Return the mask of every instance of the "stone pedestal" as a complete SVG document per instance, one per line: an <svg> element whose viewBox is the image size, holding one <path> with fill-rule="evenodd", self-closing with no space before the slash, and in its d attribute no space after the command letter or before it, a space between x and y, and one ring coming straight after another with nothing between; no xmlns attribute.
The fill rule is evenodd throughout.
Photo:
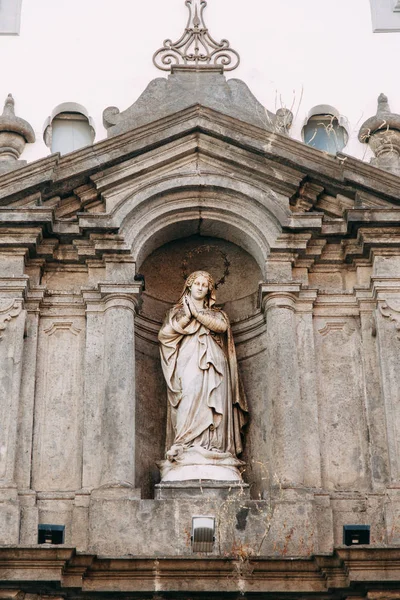
<svg viewBox="0 0 400 600"><path fill-rule="evenodd" d="M161 461L157 464L160 468L162 478L162 482L180 482L189 480L235 482L242 482L242 478L240 470L245 466L245 463L229 453L209 451L201 447L194 446L186 449L172 461L168 460Z"/></svg>
<svg viewBox="0 0 400 600"><path fill-rule="evenodd" d="M249 499L250 495L249 485L242 482L212 481L208 480L204 481L200 480L190 480L179 482L163 482L155 486L155 500L162 500L183 499L198 498L213 498L226 500L229 497Z"/></svg>

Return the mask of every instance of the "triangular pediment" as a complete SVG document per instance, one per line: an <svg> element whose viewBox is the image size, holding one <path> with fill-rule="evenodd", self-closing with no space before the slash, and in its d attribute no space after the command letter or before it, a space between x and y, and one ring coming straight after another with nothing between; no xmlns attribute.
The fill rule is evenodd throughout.
<svg viewBox="0 0 400 600"><path fill-rule="evenodd" d="M398 177L345 155L330 156L283 135L271 132L206 107L196 105L65 156L53 155L0 177L0 212L3 228L33 228L46 238L54 236L60 243L74 239L88 239L92 235L121 235L120 228L141 192L153 186L155 195L188 189L216 190L217 197L223 187L228 195L242 196L244 208L255 201L286 235L291 232L315 236L317 231L324 235L354 237L358 227L367 221L370 228L373 209L375 226L397 223L400 198ZM120 239L117 245L129 251ZM129 201L129 209L123 205Z"/></svg>
<svg viewBox="0 0 400 600"><path fill-rule="evenodd" d="M125 133L63 156L54 154L0 177L0 206L10 205L25 199L31 193L37 191L45 202L52 194L62 197L77 187L89 183L91 176L109 168L115 168L133 157L148 155L155 148L160 148L168 145L178 147L182 140L193 134L204 134L202 140L207 138L222 141L225 152L218 158L228 160L225 154L232 149L240 149L248 151L254 160L254 168L257 172L272 165L277 173L280 169L282 173L296 172L299 177L317 179L323 184L350 194L355 192L357 187L370 190L373 194L395 203L400 201L398 177L349 156L342 155L332 156L309 147L284 135L267 131L200 105L196 105ZM279 174L277 179L284 179Z"/></svg>

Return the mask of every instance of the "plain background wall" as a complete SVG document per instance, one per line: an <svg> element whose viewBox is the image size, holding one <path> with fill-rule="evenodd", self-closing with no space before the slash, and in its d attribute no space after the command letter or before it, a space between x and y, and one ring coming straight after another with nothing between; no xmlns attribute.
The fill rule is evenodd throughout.
<svg viewBox="0 0 400 600"><path fill-rule="evenodd" d="M292 138L301 139L301 130L310 108L319 104L331 104L348 119L350 139L344 152L365 159L369 158L366 147L356 140L361 123L376 112L376 100L380 92L387 93L393 112L400 112L400 85L396 68L399 49L400 33L373 34L369 4L367 0L276 0L209 0L205 15L210 32L215 39L228 38L241 57L241 67L226 75L243 79L259 100L273 112L282 105L291 108L296 117L291 131ZM10 91L15 97L17 114L30 122L36 132L37 143L27 146L22 158L30 161L48 155L50 151L43 143L43 124L56 105L67 101L78 102L86 107L95 124L97 142L107 136L102 124L102 112L107 106L116 105L122 111L133 103L152 78L166 75L152 66L152 56L166 38L178 39L186 24L188 12L183 0L68 0L23 0L20 36L0 36L2 75L0 82L0 103Z"/></svg>

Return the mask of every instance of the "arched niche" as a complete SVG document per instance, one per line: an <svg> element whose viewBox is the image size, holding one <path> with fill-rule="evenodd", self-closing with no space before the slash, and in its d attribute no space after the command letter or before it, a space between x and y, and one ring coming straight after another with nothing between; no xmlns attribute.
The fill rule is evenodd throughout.
<svg viewBox="0 0 400 600"><path fill-rule="evenodd" d="M232 264L231 272L217 294L217 302L223 305L233 322L233 329L239 362L239 366L252 414L246 435L244 460L249 464L260 456L267 455L268 436L263 423L267 422L265 402L265 321L257 302L258 283L266 278L265 266L270 252L290 217L288 198L255 181L251 183L222 174L175 172L171 169L160 174L150 182L147 178L133 190L129 179L116 188L103 189L109 215L104 217L104 224L118 229L121 236L130 248L138 272L145 276L146 288L139 314L136 319L136 384L137 388L136 439L136 485L141 488L144 499L153 497L153 488L160 478L156 463L164 457L167 404L166 391L160 363L157 335L165 312L178 298L183 285L182 261L185 254L204 244L214 246L214 254L203 251L188 266L188 270L209 269L217 280L224 274L224 252ZM88 217L84 224L90 225L92 217ZM107 188L108 183L106 177L102 185Z"/></svg>
<svg viewBox="0 0 400 600"><path fill-rule="evenodd" d="M211 273L216 283L218 304L228 313L232 322L246 319L258 310L257 304L259 283L262 279L262 271L252 256L241 247L222 238L200 235L196 233L164 244L147 257L140 267L140 273L145 277L146 288L142 298L141 315L146 318L161 322L167 309L178 300L186 278L191 272L198 270L206 270Z"/></svg>
<svg viewBox="0 0 400 600"><path fill-rule="evenodd" d="M263 383L259 365L265 347L263 339L264 320L258 305L258 291L263 272L257 260L241 246L229 240L208 234L214 231L223 234L217 222L210 222L210 227L205 227L206 236L193 228L193 222L187 220L184 228L168 227L150 241L147 248L157 246L137 267L145 278L146 286L136 322L136 369L137 403L136 424L137 486L142 488L143 497L152 498L154 483L158 482L159 475L156 462L162 459L164 454L167 411L167 396L158 351L157 334L166 311L178 300L187 275L196 270L208 270L217 283L217 302L227 313L235 327L241 328L249 321L252 332L249 349L240 352L239 370L242 374L250 407L257 401L261 404L260 389ZM250 441L251 423L246 434L246 460L251 462L252 448L257 444Z"/></svg>
<svg viewBox="0 0 400 600"><path fill-rule="evenodd" d="M148 255L158 247L174 239L197 234L225 239L241 247L254 257L264 273L265 262L273 245L291 216L288 198L275 194L271 189L266 190L240 182L240 191L233 189L234 180L229 179L223 187L215 186L212 178L204 177L202 186L192 185L191 177L175 181L163 181L128 194L120 196L111 213L110 225L117 226L126 243L131 246L133 255L139 267ZM111 205L114 201L105 193L106 201Z"/></svg>

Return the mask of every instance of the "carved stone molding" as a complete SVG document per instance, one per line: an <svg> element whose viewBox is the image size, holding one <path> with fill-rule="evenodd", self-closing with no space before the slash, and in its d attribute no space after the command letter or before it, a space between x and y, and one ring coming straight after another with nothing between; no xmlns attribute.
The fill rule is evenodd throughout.
<svg viewBox="0 0 400 600"><path fill-rule="evenodd" d="M387 318L394 323L395 329L399 332L397 337L400 339L400 299L398 300L391 299L390 302L388 299L381 304L379 304L379 310L383 317Z"/></svg>
<svg viewBox="0 0 400 600"><path fill-rule="evenodd" d="M351 325L348 321L327 321L324 327L317 331L324 337L328 336L330 333L339 332L344 332L349 338L355 331L355 327Z"/></svg>
<svg viewBox="0 0 400 600"><path fill-rule="evenodd" d="M11 301L7 300L0 300L0 341L3 337L3 333L6 329L9 322L20 314L22 310L22 302L14 300Z"/></svg>
<svg viewBox="0 0 400 600"><path fill-rule="evenodd" d="M119 308L129 310L136 314L138 310L140 302L140 296L143 285L141 281L128 284L121 284L110 282L99 282L97 290L83 290L83 297L86 304L86 310L88 313L93 312L97 312L101 313L106 311L111 308Z"/></svg>
<svg viewBox="0 0 400 600"><path fill-rule="evenodd" d="M76 336L80 333L81 329L75 327L72 321L55 321L47 328L43 331L50 336L54 334L59 330L68 331L72 334Z"/></svg>
<svg viewBox="0 0 400 600"><path fill-rule="evenodd" d="M283 283L260 283L259 288L259 294L258 303L262 311L266 314L268 310L274 307L283 308L287 308L294 311L295 309L296 300L299 294L301 288L301 284L294 282L287 282Z"/></svg>
<svg viewBox="0 0 400 600"><path fill-rule="evenodd" d="M107 594L117 600L126 597L126 582L129 577L129 597L133 599L143 599L143 580L149 587L157 585L167 590L170 597L179 593L184 580L187 598L202 590L199 596L211 598L237 595L237 557L205 557L201 560L186 556L164 558L159 556L156 573L154 567L154 558L127 557L122 560L112 560L89 554L79 555L71 548L53 547L45 548L1 547L0 552L0 563L4 573L3 586L9 582L22 581L24 588L46 600L70 597L72 586L77 597L89 596L97 600ZM369 600L397 600L399 592L397 586L400 561L399 548L354 547L338 548L331 554L314 554L307 558L263 557L254 556L251 561L254 571L242 577L249 589L254 590L257 597L279 596L284 586L287 598L298 598L304 595L305 581L307 590L312 589L315 595L331 600L338 597L365 598ZM55 582L60 590L60 595L43 595L43 581L27 579L35 571L40 573L43 580ZM0 598L18 598L18 590L13 590L10 583L9 588ZM223 589L227 592L203 592L211 588L217 590ZM355 585L364 593L354 594ZM371 583L371 571L375 577Z"/></svg>

